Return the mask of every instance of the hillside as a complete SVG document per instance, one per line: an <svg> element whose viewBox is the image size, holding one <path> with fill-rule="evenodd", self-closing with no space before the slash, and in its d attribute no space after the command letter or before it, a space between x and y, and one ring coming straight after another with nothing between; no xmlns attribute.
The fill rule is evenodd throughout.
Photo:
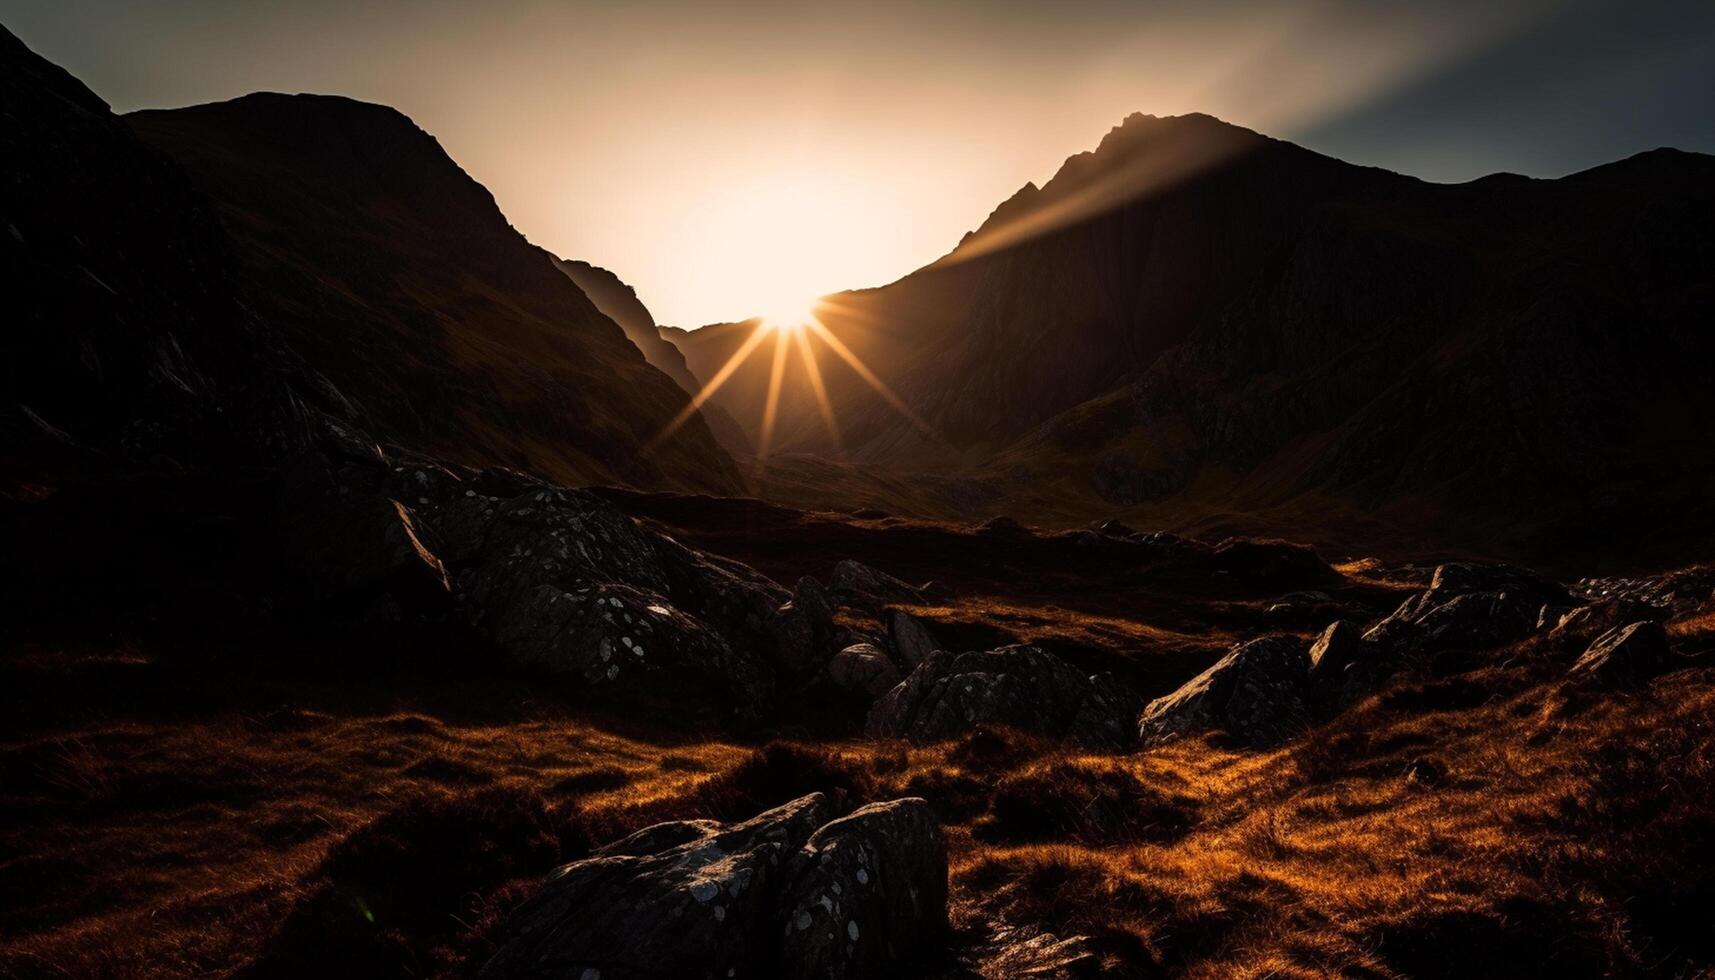
<svg viewBox="0 0 1715 980"><path fill-rule="evenodd" d="M133 114L126 119L143 140L183 165L213 201L236 244L244 305L271 323L356 406L359 419L378 437L471 464L506 465L574 483L613 482L717 491L736 487L736 469L697 416L647 456L642 452L689 398L670 378L650 365L621 331L554 267L551 255L531 245L508 224L489 193L460 169L431 137L394 109L329 96L257 94L223 103Z"/></svg>

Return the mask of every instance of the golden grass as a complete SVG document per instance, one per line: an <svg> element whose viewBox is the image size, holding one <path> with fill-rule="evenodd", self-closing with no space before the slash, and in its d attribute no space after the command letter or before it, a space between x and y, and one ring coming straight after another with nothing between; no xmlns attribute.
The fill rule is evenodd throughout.
<svg viewBox="0 0 1715 980"><path fill-rule="evenodd" d="M680 817L736 818L816 788L841 793L850 803L915 794L929 799L946 827L951 848L952 920L965 938L1005 925L1091 936L1120 975L1216 977L1408 976L1481 972L1688 975L1715 960L1701 913L1715 897L1715 671L1693 665L1636 692L1581 693L1563 689L1547 653L1527 643L1466 675L1421 679L1368 701L1283 749L1247 753L1192 739L1122 757L1071 753L1018 734L981 732L936 747L850 741L761 748L715 740L653 741L547 707L509 719L456 724L423 708L366 713L318 708L216 713L206 718L75 723L3 745L5 885L15 907L0 945L0 973L32 976L125 977L229 974L266 955L278 976L291 973L269 941L283 922L319 923L317 903L374 859L376 836L406 867L449 862L444 830L414 829L412 813L439 813L480 838L493 805L561 834L558 846L478 840L510 861L500 881L472 881L455 907L417 909L376 954L419 975L469 976L485 957L495 924L553 863L650 821Z"/></svg>

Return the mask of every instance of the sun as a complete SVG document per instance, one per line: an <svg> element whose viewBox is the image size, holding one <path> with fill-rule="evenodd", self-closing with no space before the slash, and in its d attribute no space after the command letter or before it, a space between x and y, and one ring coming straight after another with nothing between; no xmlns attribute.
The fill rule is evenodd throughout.
<svg viewBox="0 0 1715 980"><path fill-rule="evenodd" d="M788 296L769 303L762 314L763 327L769 331L795 333L805 330L816 317L820 303L820 296Z"/></svg>

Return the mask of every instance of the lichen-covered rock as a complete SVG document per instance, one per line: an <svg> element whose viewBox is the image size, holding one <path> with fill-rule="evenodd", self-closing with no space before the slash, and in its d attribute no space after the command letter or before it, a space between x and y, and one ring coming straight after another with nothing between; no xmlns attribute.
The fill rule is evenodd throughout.
<svg viewBox="0 0 1715 980"><path fill-rule="evenodd" d="M1139 723L1139 737L1146 743L1158 743L1198 731L1222 730L1242 744L1253 746L1276 745L1308 726L1309 658L1302 642L1288 635L1266 636L1234 647L1226 656L1172 693L1148 704Z"/></svg>
<svg viewBox="0 0 1715 980"><path fill-rule="evenodd" d="M1598 637L1572 667L1569 673L1576 678L1617 685L1642 683L1665 671L1673 659L1662 624L1655 621L1644 621L1612 629Z"/></svg>
<svg viewBox="0 0 1715 980"><path fill-rule="evenodd" d="M812 794L743 822L681 821L649 827L560 869L507 921L498 951L481 973L492 980L715 978L755 976L852 978L885 975L946 929L946 852L941 833L923 800L909 799L871 805L836 821L823 795Z"/></svg>
<svg viewBox="0 0 1715 980"><path fill-rule="evenodd" d="M497 645L517 663L581 677L585 691L599 698L703 705L745 721L755 720L773 692L774 675L754 654L733 648L724 638L679 610L658 594L624 585L590 583L565 592L552 585L538 584L532 591L515 596L490 624Z"/></svg>
<svg viewBox="0 0 1715 980"><path fill-rule="evenodd" d="M1007 726L1093 748L1123 750L1135 743L1134 721L1139 702L1131 693L1106 677L1088 675L1053 654L1032 646L1010 646L990 651L953 654L937 651L871 708L865 730L871 738L899 737L922 743L952 738L983 725Z"/></svg>
<svg viewBox="0 0 1715 980"><path fill-rule="evenodd" d="M903 957L936 941L946 930L947 862L944 838L926 801L912 798L866 806L817 830L788 866L778 911L783 939L778 976L841 979L887 976Z"/></svg>
<svg viewBox="0 0 1715 980"><path fill-rule="evenodd" d="M924 596L922 590L888 574L853 560L842 560L836 564L829 581L830 589L842 601L858 607L872 607L893 602L920 602Z"/></svg>
<svg viewBox="0 0 1715 980"><path fill-rule="evenodd" d="M832 816L822 794L811 794L739 824L725 826L707 821L677 822L650 827L555 871L537 894L510 916L499 950L482 971L483 977L540 980L599 976L607 980L652 980L656 978L753 975L777 957L779 934L775 925L780 874L795 853Z"/></svg>
<svg viewBox="0 0 1715 980"><path fill-rule="evenodd" d="M870 698L880 697L895 686L901 678L901 671L887 652L872 643L864 642L845 647L829 661L827 668L830 679L841 689Z"/></svg>
<svg viewBox="0 0 1715 980"><path fill-rule="evenodd" d="M919 620L900 610L891 610L887 619L889 645L898 663L907 671L914 669L932 653L943 648L931 633Z"/></svg>

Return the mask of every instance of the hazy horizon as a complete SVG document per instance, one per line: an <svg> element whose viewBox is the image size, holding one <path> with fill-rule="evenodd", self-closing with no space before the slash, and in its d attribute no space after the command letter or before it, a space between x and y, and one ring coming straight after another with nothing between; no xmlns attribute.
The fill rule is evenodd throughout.
<svg viewBox="0 0 1715 980"><path fill-rule="evenodd" d="M1026 181L1045 182L1067 156L1091 148L1129 113L1205 112L1334 156L1439 181L1458 181L1500 170L1553 177L1662 145L1715 151L1715 66L1707 52L1715 5L1665 2L1615 9L1598 3L1396 4L1384 11L1356 3L1075 4L951 3L926 11L891 2L853 10L830 4L749 3L717 10L702 5L514 2L468 9L456 4L218 4L189 0L134 8L109 0L51 5L0 0L0 18L32 48L65 66L121 111L216 101L259 90L324 92L394 105L435 136L534 243L609 269L634 286L661 323L689 327L749 316L784 298L885 284L943 254Z"/></svg>

